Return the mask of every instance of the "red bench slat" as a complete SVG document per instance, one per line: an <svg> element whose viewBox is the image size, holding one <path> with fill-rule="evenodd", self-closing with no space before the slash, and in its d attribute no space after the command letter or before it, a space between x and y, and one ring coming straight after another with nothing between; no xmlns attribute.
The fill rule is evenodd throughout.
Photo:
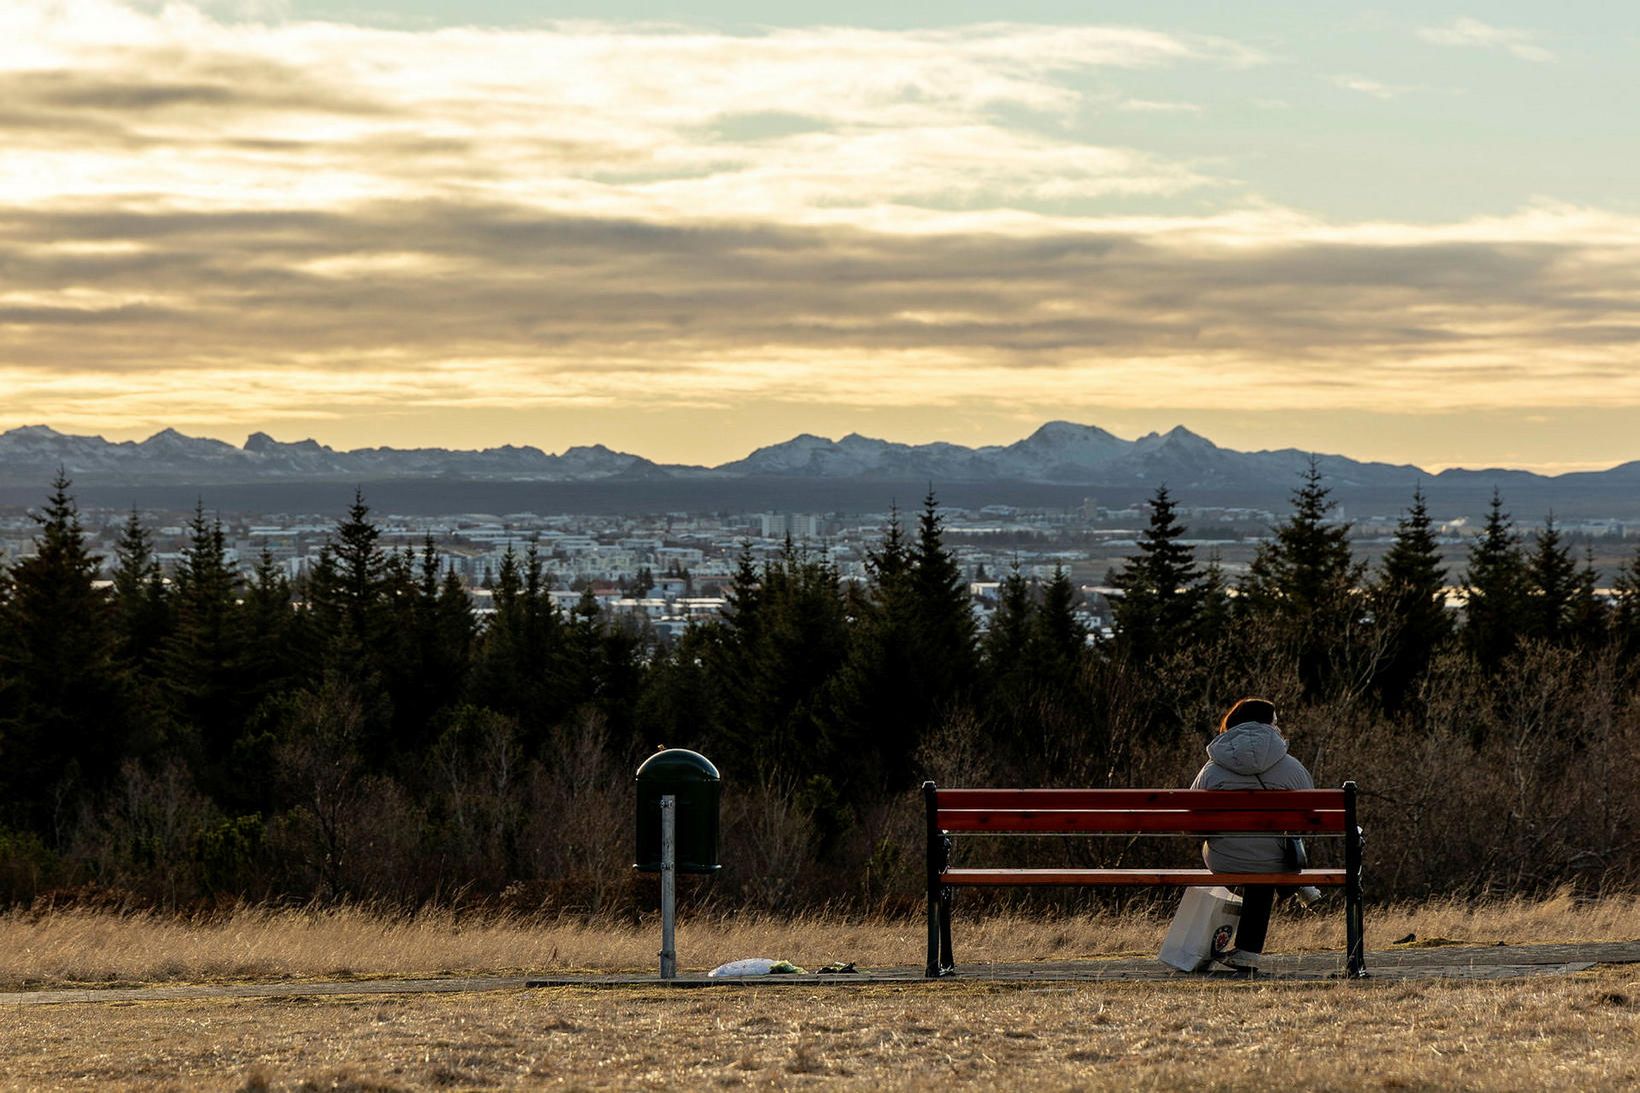
<svg viewBox="0 0 1640 1093"><path fill-rule="evenodd" d="M1343 834L1345 826L1343 810L1312 811L1295 809L1246 811L1068 810L1051 811L986 809L956 809L941 807L937 813L937 824L943 831L955 833L1128 833L1224 834L1241 833Z"/></svg>
<svg viewBox="0 0 1640 1093"><path fill-rule="evenodd" d="M1266 809L1312 809L1343 810L1345 793L1337 789L1281 790L1098 789L939 789L935 791L938 809L1073 810L1151 809L1256 811Z"/></svg>
<svg viewBox="0 0 1640 1093"><path fill-rule="evenodd" d="M1218 873L1205 869L1021 869L951 868L941 874L939 883L953 886L1082 885L1138 886L1217 886L1264 885L1337 887L1346 885L1346 869L1318 869L1284 873Z"/></svg>

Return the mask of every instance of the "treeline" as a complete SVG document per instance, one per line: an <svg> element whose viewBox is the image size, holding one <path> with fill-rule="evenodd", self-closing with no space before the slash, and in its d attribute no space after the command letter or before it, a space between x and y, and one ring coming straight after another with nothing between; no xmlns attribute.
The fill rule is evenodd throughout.
<svg viewBox="0 0 1640 1093"><path fill-rule="evenodd" d="M37 518L36 554L0 570L0 898L20 902L55 892L188 906L257 898L505 902L508 906L607 911L653 898L630 874L633 769L658 743L702 750L725 774L724 873L706 893L736 906L910 906L920 889L921 818L915 783L1098 786L1188 784L1216 716L1237 696L1262 693L1281 704L1283 730L1321 785L1354 778L1363 788L1373 895L1540 890L1570 882L1589 889L1634 883L1640 718L1633 654L1640 648L1640 558L1622 569L1611 605L1598 597L1592 562L1573 557L1551 520L1526 537L1496 500L1460 574L1446 571L1422 496L1415 493L1386 556L1372 571L1356 559L1314 467L1295 490L1292 509L1237 582L1185 544L1173 497L1159 488L1136 553L1114 574L1116 637L1092 642L1077 619L1078 591L1063 571L1043 582L1008 574L988 629L981 635L932 494L910 528L896 519L868 558L868 582L842 582L828 558L792 546L763 564L743 551L723 616L664 644L639 619L604 614L589 593L568 613L555 608L534 546L509 554L493 585L494 611L481 621L464 586L439 572L434 549L388 551L358 498L309 574L293 585L266 554L246 573L230 562L220 523L197 510L179 564L162 573L147 529L134 513L120 536L112 587L99 582L67 481L59 480ZM1187 846L1009 842L1013 861L1179 860ZM1461 612L1445 606L1451 585L1466 592Z"/></svg>

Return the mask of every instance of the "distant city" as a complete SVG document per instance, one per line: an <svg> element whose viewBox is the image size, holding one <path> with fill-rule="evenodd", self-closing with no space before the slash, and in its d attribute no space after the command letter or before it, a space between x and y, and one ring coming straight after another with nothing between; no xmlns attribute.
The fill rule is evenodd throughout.
<svg viewBox="0 0 1640 1093"><path fill-rule="evenodd" d="M634 616L664 639L722 610L724 590L744 550L760 561L788 547L826 556L844 581L865 582L867 555L883 536L895 504L908 527L924 492L936 491L947 540L968 580L981 627L994 609L997 582L1015 569L1041 580L1062 568L1081 590L1081 619L1095 636L1109 631L1108 575L1131 554L1149 515L1144 504L1159 482L1169 485L1200 561L1216 560L1232 584L1279 518L1301 471L1313 461L1332 491L1336 519L1351 522L1354 552L1370 564L1382 553L1415 489L1422 489L1435 516L1451 584L1461 580L1468 544L1495 489L1527 537L1552 512L1562 535L1609 581L1634 553L1626 540L1640 523L1640 462L1600 472L1549 477L1513 470L1441 472L1286 449L1248 453L1222 448L1182 427L1128 441L1092 425L1051 421L1014 444L971 449L953 444L906 445L854 435L835 441L805 434L716 468L663 465L596 445L550 455L535 447L507 445L478 451L374 448L340 452L310 440L286 443L257 432L241 447L164 430L141 442L113 442L32 425L0 433L0 558L20 558L33 550L31 507L40 503L58 470L71 477L92 544L109 565L119 527L133 510L154 530L162 564L175 565L195 503L222 520L235 562L247 570L265 553L294 580L308 573L355 488L362 489L388 549L417 551L432 542L441 572L453 572L471 589L481 615L505 556L535 550L559 604L568 608L590 595L604 611Z"/></svg>
<svg viewBox="0 0 1640 1093"><path fill-rule="evenodd" d="M789 548L828 558L844 582L865 582L867 555L880 541L894 514L884 511L856 514L784 512L635 515L506 513L412 514L371 512L385 550L421 552L431 541L441 572L454 572L471 591L480 616L490 609L489 587L510 550L520 562L534 549L559 606L568 610L588 596L613 616L629 615L664 641L725 608L724 591L744 551L760 562ZM983 629L995 607L998 581L1017 568L1026 578L1047 579L1062 567L1081 591L1079 613L1093 638L1110 633L1108 574L1133 553L1149 515L1145 507L1105 507L1088 497L1078 506L1050 510L997 504L971 508L941 505L945 539L967 578L977 620ZM248 572L265 553L293 580L309 573L336 524L334 516L318 513L222 513L230 560ZM1180 506L1179 515L1191 531L1187 541L1203 563L1215 559L1233 583L1282 512L1262 509ZM1578 554L1592 557L1606 580L1633 557L1635 526L1610 518L1557 524ZM1358 556L1372 564L1390 544L1398 514L1389 511L1353 517L1343 508L1333 515L1352 524L1352 546ZM153 533L162 566L174 567L187 540L191 510L139 510ZM117 534L132 510L91 506L81 508L89 545L111 571ZM1460 580L1468 547L1481 521L1460 517L1442 522L1437 529L1452 583ZM33 553L35 523L26 511L0 511L0 559L13 560ZM914 505L898 515L909 531L918 514Z"/></svg>

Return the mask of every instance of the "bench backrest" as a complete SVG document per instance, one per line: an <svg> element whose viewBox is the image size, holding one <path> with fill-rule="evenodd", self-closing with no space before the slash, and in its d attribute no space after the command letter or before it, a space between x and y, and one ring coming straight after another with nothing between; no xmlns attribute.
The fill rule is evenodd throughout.
<svg viewBox="0 0 1640 1093"><path fill-rule="evenodd" d="M933 795L933 825L944 834L1258 834L1343 835L1346 830L1346 791L1342 789L1290 790L1069 789L945 789L928 786Z"/></svg>

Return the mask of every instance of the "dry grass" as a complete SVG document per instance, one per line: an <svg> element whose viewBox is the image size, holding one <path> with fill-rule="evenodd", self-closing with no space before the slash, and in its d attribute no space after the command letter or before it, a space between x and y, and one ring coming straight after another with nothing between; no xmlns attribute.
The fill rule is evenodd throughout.
<svg viewBox="0 0 1640 1093"><path fill-rule="evenodd" d="M17 1089L52 1088L387 1090L417 1088L769 1088L824 1083L848 1088L1311 1089L1618 1089L1640 1085L1640 981L1635 968L1609 968L1573 977L1496 982L1260 983L1191 980L1042 986L938 982L891 986L519 991L469 995L186 1002L30 1007L7 1012L0 1047L0 1086Z"/></svg>
<svg viewBox="0 0 1640 1093"><path fill-rule="evenodd" d="M658 924L562 919L545 922L506 916L458 916L445 911L390 917L359 908L305 911L247 908L220 918L194 921L156 915L64 910L44 914L14 913L0 917L0 989L55 985L334 977L645 970L654 968ZM835 960L855 961L864 967L917 964L922 960L923 928L921 921L851 921L836 917L734 916L683 920L677 938L682 970L702 970L736 957L770 956L812 966ZM1511 901L1472 906L1447 902L1368 910L1368 947L1382 948L1405 935L1485 944L1636 939L1640 932L1640 896L1614 896L1582 905L1564 895L1545 901ZM960 906L955 931L958 959L965 963L1067 959L1156 952L1167 926L1170 904L1156 910L1060 917L963 914ZM1334 899L1333 908L1319 914L1281 916L1271 930L1272 951L1339 951L1344 927Z"/></svg>

